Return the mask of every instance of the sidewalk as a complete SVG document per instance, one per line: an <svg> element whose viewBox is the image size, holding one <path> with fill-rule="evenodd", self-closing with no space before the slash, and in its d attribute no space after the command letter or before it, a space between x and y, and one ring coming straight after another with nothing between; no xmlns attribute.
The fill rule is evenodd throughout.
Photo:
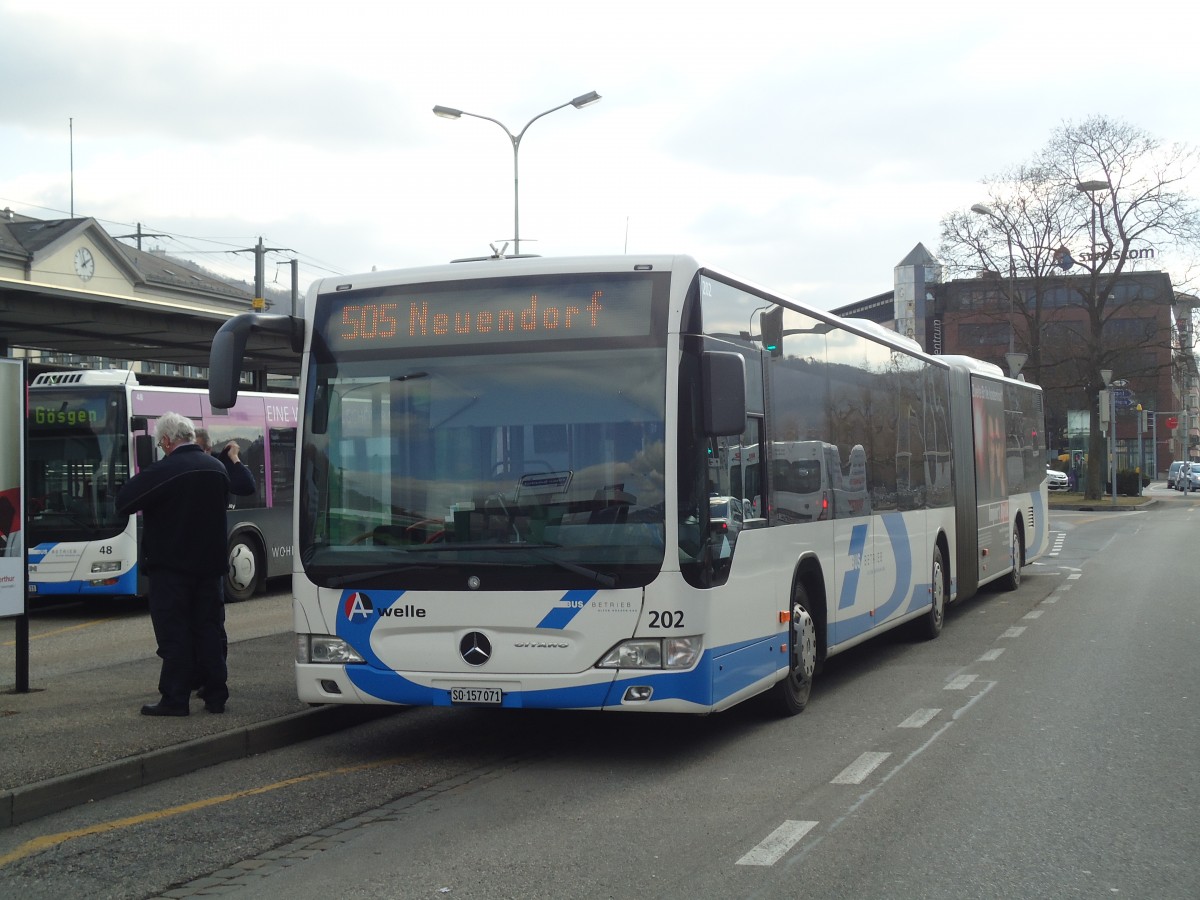
<svg viewBox="0 0 1200 900"><path fill-rule="evenodd" d="M211 765L256 754L348 727L395 711L393 707L307 706L296 699L293 669L294 637L290 632L230 644L231 695L225 714L209 714L198 699L192 702L190 716L156 718L139 715L141 704L153 701L161 662L156 656L33 683L29 693L14 693L9 679L0 691L0 827L6 827Z"/></svg>

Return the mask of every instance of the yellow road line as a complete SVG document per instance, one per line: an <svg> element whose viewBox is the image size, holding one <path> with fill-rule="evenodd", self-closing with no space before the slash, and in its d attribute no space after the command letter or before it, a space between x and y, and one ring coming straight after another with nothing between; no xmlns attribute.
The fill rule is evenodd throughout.
<svg viewBox="0 0 1200 900"><path fill-rule="evenodd" d="M404 760L403 757L376 762L317 772L262 786L124 818L96 824L79 829L39 837L28 841L9 853L0 857L0 867L77 838L106 833L150 822L157 821L305 782L368 769L394 765Z"/></svg>

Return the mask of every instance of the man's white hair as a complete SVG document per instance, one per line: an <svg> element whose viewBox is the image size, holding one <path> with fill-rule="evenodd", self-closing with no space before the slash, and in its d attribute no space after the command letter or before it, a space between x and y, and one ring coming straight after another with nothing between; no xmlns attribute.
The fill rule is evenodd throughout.
<svg viewBox="0 0 1200 900"><path fill-rule="evenodd" d="M193 442L195 438L195 428L191 420L175 412L167 412L158 418L155 427L156 440L161 441L164 437L172 444Z"/></svg>

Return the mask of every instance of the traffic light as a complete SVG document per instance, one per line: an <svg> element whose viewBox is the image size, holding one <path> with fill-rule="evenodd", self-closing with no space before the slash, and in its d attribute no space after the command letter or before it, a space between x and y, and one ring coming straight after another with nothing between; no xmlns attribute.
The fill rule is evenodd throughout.
<svg viewBox="0 0 1200 900"><path fill-rule="evenodd" d="M1106 430L1110 420L1110 412L1111 408L1110 391L1106 389L1099 390L1098 402L1099 406L1099 421L1102 431Z"/></svg>
<svg viewBox="0 0 1200 900"><path fill-rule="evenodd" d="M783 307L777 305L763 313L760 318L761 337L764 349L770 352L772 357L782 356L783 321Z"/></svg>

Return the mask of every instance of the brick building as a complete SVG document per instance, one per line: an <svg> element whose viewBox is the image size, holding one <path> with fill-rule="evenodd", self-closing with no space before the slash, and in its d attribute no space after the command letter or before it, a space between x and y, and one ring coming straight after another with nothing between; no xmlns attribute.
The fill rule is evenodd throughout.
<svg viewBox="0 0 1200 900"><path fill-rule="evenodd" d="M835 310L838 315L872 320L909 335L932 354L964 354L992 362L1009 372L1016 362L1023 377L1045 388L1047 444L1053 454L1086 453L1090 413L1086 389L1089 367L1085 353L1091 330L1083 299L1089 298L1093 283L1090 274L1063 274L1033 278L991 272L945 281L938 260L920 243L896 266L893 290ZM1103 341L1112 366L1117 406L1117 465L1122 469L1142 465L1150 474L1164 473L1173 459L1200 459L1200 409L1192 309L1200 304L1200 299L1175 292L1167 272L1134 269L1119 276L1107 301ZM1139 433L1137 407L1157 413L1145 435Z"/></svg>

